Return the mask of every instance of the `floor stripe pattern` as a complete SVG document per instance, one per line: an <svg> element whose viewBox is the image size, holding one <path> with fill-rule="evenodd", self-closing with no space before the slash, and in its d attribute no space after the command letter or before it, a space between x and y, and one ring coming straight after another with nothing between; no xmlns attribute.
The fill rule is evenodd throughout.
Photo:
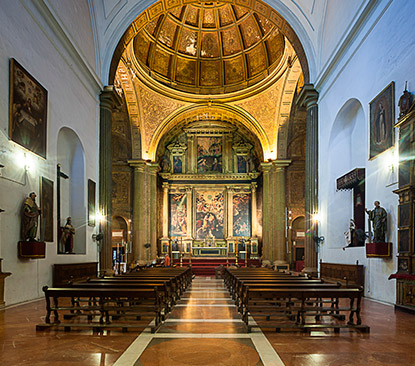
<svg viewBox="0 0 415 366"><path fill-rule="evenodd" d="M254 327L251 333L246 333L244 325L233 302L224 286L223 281L206 277L196 277L193 281L192 285L180 300L164 323L155 334L150 333L150 328L146 328L135 340L116 362L113 366L152 366L165 365L174 366L178 365L229 366L284 366L282 361L260 329ZM252 317L249 323L254 323Z"/></svg>

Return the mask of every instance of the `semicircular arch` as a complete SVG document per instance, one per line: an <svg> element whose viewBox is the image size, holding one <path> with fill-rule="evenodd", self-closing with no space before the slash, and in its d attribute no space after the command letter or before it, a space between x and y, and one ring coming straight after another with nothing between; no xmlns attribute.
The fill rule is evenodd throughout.
<svg viewBox="0 0 415 366"><path fill-rule="evenodd" d="M155 132L151 140L148 152L148 159L155 161L158 148L163 137L171 130L178 125L189 122L194 122L200 120L214 120L221 119L232 124L244 126L252 135L256 137L261 147L262 160L264 160L270 149L270 142L263 128L250 114L238 107L221 104L199 104L182 108L164 120L159 126Z"/></svg>

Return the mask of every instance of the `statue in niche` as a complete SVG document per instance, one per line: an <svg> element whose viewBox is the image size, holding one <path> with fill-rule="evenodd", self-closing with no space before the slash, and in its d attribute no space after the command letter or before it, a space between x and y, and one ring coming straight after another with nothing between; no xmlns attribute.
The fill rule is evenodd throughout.
<svg viewBox="0 0 415 366"><path fill-rule="evenodd" d="M21 236L23 241L36 241L36 237L38 224L38 218L41 212L41 210L37 205L35 200L36 196L35 192L31 192L24 202L23 206L23 210L21 228Z"/></svg>
<svg viewBox="0 0 415 366"><path fill-rule="evenodd" d="M255 158L252 153L253 152L250 152L247 158L248 172L256 172L256 165Z"/></svg>
<svg viewBox="0 0 415 366"><path fill-rule="evenodd" d="M385 238L387 227L387 214L385 209L381 207L379 200L374 202L375 207L373 210L369 210L365 209L365 211L369 216L369 220L372 221L373 225L374 238L374 242L385 242Z"/></svg>
<svg viewBox="0 0 415 366"><path fill-rule="evenodd" d="M68 217L65 225L62 229L62 234L60 242L61 246L61 253L72 253L73 249L73 237L75 234L75 229L72 224L71 217Z"/></svg>
<svg viewBox="0 0 415 366"><path fill-rule="evenodd" d="M166 150L166 152L163 156L161 162L161 166L162 172L170 172L170 160L168 152Z"/></svg>

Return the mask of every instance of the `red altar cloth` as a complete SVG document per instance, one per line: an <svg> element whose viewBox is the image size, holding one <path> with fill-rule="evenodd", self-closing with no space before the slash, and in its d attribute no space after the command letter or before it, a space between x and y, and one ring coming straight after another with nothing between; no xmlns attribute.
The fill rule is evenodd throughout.
<svg viewBox="0 0 415 366"><path fill-rule="evenodd" d="M301 272L304 267L304 261L296 261L296 272Z"/></svg>
<svg viewBox="0 0 415 366"><path fill-rule="evenodd" d="M397 273L393 274L391 274L388 279L400 279L411 280L415 280L415 274Z"/></svg>

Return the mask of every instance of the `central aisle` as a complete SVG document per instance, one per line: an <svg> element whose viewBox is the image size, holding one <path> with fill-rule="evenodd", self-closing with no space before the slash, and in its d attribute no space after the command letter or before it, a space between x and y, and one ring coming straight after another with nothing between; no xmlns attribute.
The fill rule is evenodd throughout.
<svg viewBox="0 0 415 366"><path fill-rule="evenodd" d="M251 334L246 334L244 325L230 296L224 285L223 280L218 280L207 277L196 277L187 291L175 307L165 322L156 333L152 334L148 328L138 337L114 365L119 366L177 366L182 365L225 366L284 366L281 360L259 328L254 328Z"/></svg>

